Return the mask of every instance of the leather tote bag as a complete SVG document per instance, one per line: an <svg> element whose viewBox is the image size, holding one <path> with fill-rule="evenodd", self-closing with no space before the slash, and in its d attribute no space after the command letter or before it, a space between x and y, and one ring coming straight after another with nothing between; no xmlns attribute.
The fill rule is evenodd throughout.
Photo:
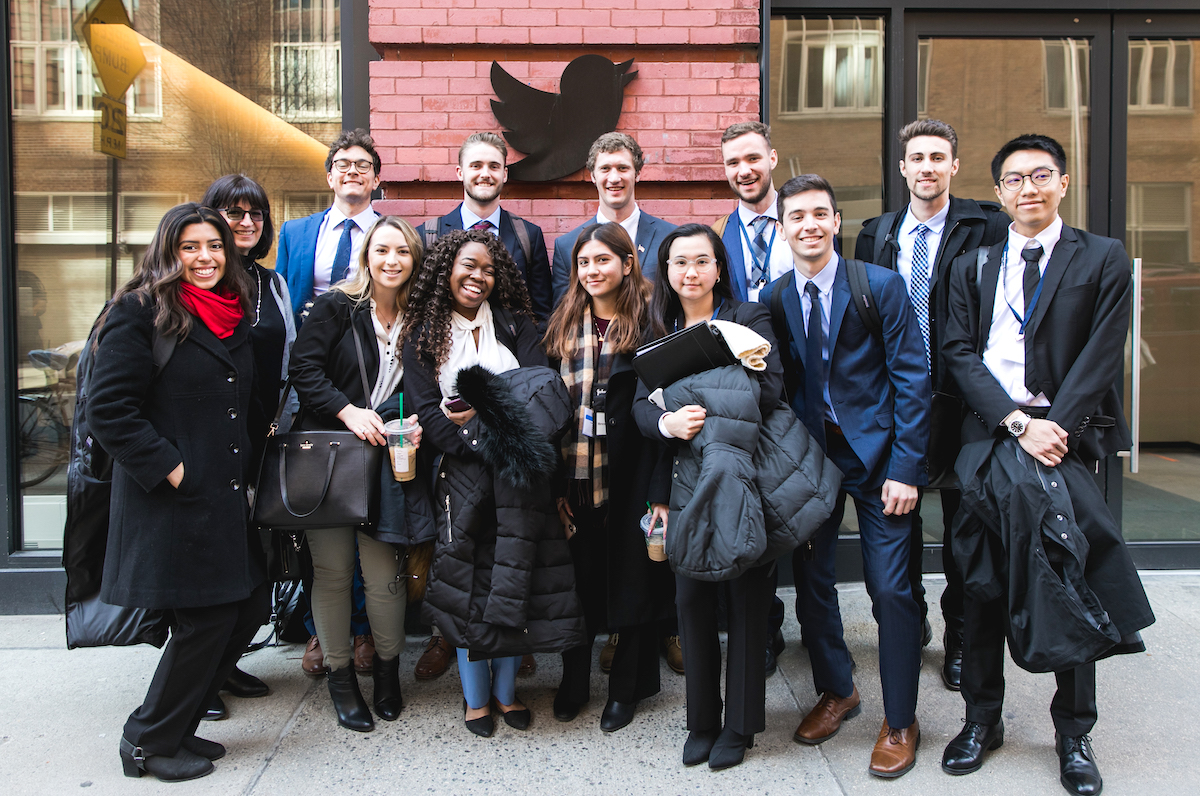
<svg viewBox="0 0 1200 796"><path fill-rule="evenodd" d="M253 525L260 529L295 530L374 525L377 520L380 501L380 471L385 463L386 448L375 446L348 431L293 431L283 434L273 433L286 403L287 388L269 432L260 470L252 516ZM365 395L371 395L359 336L352 330Z"/></svg>

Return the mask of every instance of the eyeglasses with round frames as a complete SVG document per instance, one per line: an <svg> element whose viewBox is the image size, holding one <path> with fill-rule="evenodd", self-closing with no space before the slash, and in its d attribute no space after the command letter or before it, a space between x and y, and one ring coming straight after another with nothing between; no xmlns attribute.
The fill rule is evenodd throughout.
<svg viewBox="0 0 1200 796"><path fill-rule="evenodd" d="M694 266L698 273L706 273L716 267L717 263L711 258L705 256L701 256L694 259L679 257L668 261L668 266L672 269L682 272L687 270L688 266Z"/></svg>
<svg viewBox="0 0 1200 796"><path fill-rule="evenodd" d="M1014 192L1019 191L1027 177L1035 187L1044 187L1050 182L1054 174L1058 173L1056 169L1039 168L1028 174L1009 173L1003 176L1000 183L1007 191Z"/></svg>
<svg viewBox="0 0 1200 796"><path fill-rule="evenodd" d="M259 209L245 210L241 208L233 207L221 209L221 212L231 221L236 223L241 221L248 212L253 222L258 223L263 222L265 215L263 210Z"/></svg>
<svg viewBox="0 0 1200 796"><path fill-rule="evenodd" d="M333 165L336 170L342 173L348 172L353 166L356 173L369 174L373 169L374 165L371 160L357 160L353 161L346 159L338 159L333 161Z"/></svg>

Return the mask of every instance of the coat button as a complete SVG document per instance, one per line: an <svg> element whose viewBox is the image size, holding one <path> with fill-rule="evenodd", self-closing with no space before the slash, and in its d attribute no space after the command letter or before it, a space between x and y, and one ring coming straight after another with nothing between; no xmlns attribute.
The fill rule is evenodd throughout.
<svg viewBox="0 0 1200 796"><path fill-rule="evenodd" d="M1055 481L1052 481L1051 483L1051 487L1057 487L1058 485L1059 484Z"/></svg>
<svg viewBox="0 0 1200 796"><path fill-rule="evenodd" d="M673 473L673 478L677 478L678 477L678 473Z"/></svg>
<svg viewBox="0 0 1200 796"><path fill-rule="evenodd" d="M236 408L229 408L227 411L228 417L231 419L236 419L238 415Z"/></svg>
<svg viewBox="0 0 1200 796"><path fill-rule="evenodd" d="M231 443L229 446L230 453L235 455L240 453L240 447L235 443Z"/></svg>
<svg viewBox="0 0 1200 796"><path fill-rule="evenodd" d="M1068 535L1067 533L1063 533L1062 532L1061 537L1063 540L1067 540L1068 539Z"/></svg>
<svg viewBox="0 0 1200 796"><path fill-rule="evenodd" d="M439 473L440 478L445 479L446 475L445 472L440 472L442 473Z"/></svg>
<svg viewBox="0 0 1200 796"><path fill-rule="evenodd" d="M232 383L236 381L237 374L233 371L230 371L227 376L227 382Z"/></svg>
<svg viewBox="0 0 1200 796"><path fill-rule="evenodd" d="M1065 519L1063 515L1062 514L1059 514L1055 516L1058 521L1062 521Z"/></svg>
<svg viewBox="0 0 1200 796"><path fill-rule="evenodd" d="M472 446L477 446L478 442L477 440L472 440L471 443Z"/></svg>
<svg viewBox="0 0 1200 796"><path fill-rule="evenodd" d="M235 479L230 481L229 486L234 491L238 491L240 488L240 483Z"/></svg>
<svg viewBox="0 0 1200 796"><path fill-rule="evenodd" d="M465 437L466 436L469 434L469 430L464 428L463 430L462 428L462 433Z"/></svg>

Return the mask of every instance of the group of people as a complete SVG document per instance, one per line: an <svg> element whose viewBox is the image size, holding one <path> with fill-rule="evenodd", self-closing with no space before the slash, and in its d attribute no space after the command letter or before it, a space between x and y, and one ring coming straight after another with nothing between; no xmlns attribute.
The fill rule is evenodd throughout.
<svg viewBox="0 0 1200 796"><path fill-rule="evenodd" d="M595 637L608 632L609 689L600 727L612 733L632 722L639 702L659 692L662 640L674 638L688 698L684 765L737 766L765 726L765 683L783 646L775 559L766 554L722 575L698 571L671 524L708 524L720 547L746 518L733 505L688 510L700 480L716 478L694 460L727 442L727 407L703 402L724 388L750 394L738 419L763 428L779 406L789 407L805 478L819 485L826 460L842 475L819 528L792 553L798 616L818 698L793 735L797 743L823 744L862 709L836 597L835 548L847 494L855 500L866 584L878 626L884 720L869 762L873 775L898 778L914 766L920 735L916 712L921 650L933 637L921 580L921 499L929 486L942 492L946 687L963 692L967 723L942 754L948 774L972 773L1001 742L1004 640L1020 662L1055 660L1059 689L1051 706L1063 787L1087 795L1103 787L1088 735L1096 718L1094 663L1024 624L1059 621L1060 604L1009 569L1038 564L1083 607L1084 628L1110 636L1104 654L1135 651L1153 616L1119 532L1091 476L1093 463L1130 443L1115 389L1130 312L1130 265L1120 242L1064 226L1057 211L1069 184L1063 147L1047 136L1023 135L1002 146L991 166L999 206L949 196L959 142L949 124L921 119L900 131L910 203L865 224L852 260L839 254L841 218L832 186L815 173L772 184L778 158L765 125L743 121L723 131L720 154L738 207L715 223L675 226L640 210L634 196L644 155L630 135L608 132L593 143L586 167L600 199L597 216L554 241L552 268L540 228L500 208L508 150L494 133L471 134L458 152L465 200L447 215L418 227L370 208L382 164L366 131L344 131L325 161L333 207L282 225L274 272L257 263L272 247L271 211L264 189L243 174L220 178L201 201L169 210L143 259L98 320L90 420L96 437L115 460L110 534L101 599L112 604L172 610L174 628L144 702L126 722L120 751L126 775L178 780L207 775L226 750L194 733L223 690L254 696L268 689L235 664L268 612L269 588L259 536L250 530L246 497L272 412L293 428L347 430L375 446L387 443L384 424L406 406L419 448L417 479L382 490L386 524L310 530L312 631L305 671L326 674L338 724L362 732L375 727L355 670L372 673L374 715L391 722L400 715L407 551L434 542L423 616L435 629L414 674L435 677L457 660L467 729L490 737L497 718L521 731L533 720L515 685L525 655L561 652L564 672L552 706L555 719L571 722L588 700ZM632 361L640 345L712 320L749 328L770 347L756 369L662 393L638 378ZM352 611L360 587L370 636L370 664L357 666ZM647 529L664 527L670 562L647 555ZM729 642L722 699L718 609L723 603ZM165 365L157 355L164 337L177 342Z"/></svg>

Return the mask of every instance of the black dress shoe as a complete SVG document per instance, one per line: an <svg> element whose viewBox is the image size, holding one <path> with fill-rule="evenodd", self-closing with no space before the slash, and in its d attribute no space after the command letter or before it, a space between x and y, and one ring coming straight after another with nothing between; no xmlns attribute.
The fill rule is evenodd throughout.
<svg viewBox="0 0 1200 796"><path fill-rule="evenodd" d="M929 645L933 638L933 633L931 625L927 618L923 621L921 643L921 647L923 648Z"/></svg>
<svg viewBox="0 0 1200 796"><path fill-rule="evenodd" d="M777 670L777 657L772 648L772 644L768 641L765 658L765 677L770 678Z"/></svg>
<svg viewBox="0 0 1200 796"><path fill-rule="evenodd" d="M683 749L683 765L688 766L694 766L708 761L712 750L719 734L719 730L707 730L703 731L693 730L689 734Z"/></svg>
<svg viewBox="0 0 1200 796"><path fill-rule="evenodd" d="M224 746L216 742L194 736L184 737L181 743L182 748L208 760L213 761L220 759L226 755L226 750Z"/></svg>
<svg viewBox="0 0 1200 796"><path fill-rule="evenodd" d="M393 722L399 715L403 707L403 702L398 674L399 660L398 656L388 661L383 660L374 652L372 659L372 673L374 688L373 701L376 714L382 719Z"/></svg>
<svg viewBox="0 0 1200 796"><path fill-rule="evenodd" d="M781 629L776 629L769 640L769 648L773 654L777 657L785 650L786 644Z"/></svg>
<svg viewBox="0 0 1200 796"><path fill-rule="evenodd" d="M492 736L495 730L494 718L490 712L484 716L473 719L465 719L466 712L468 708L465 698L463 703L465 727L473 733L481 737L487 738Z"/></svg>
<svg viewBox="0 0 1200 796"><path fill-rule="evenodd" d="M569 699L565 688L560 687L556 693L553 702L553 715L556 720L563 722L568 722L574 720L578 715L583 705L574 702Z"/></svg>
<svg viewBox="0 0 1200 796"><path fill-rule="evenodd" d="M229 715L225 704L219 694L217 694L206 710L205 715L200 718L206 721L215 721L224 720Z"/></svg>
<svg viewBox="0 0 1200 796"><path fill-rule="evenodd" d="M960 691L961 685L961 674L963 658L963 643L962 634L947 630L944 636L945 658L941 673L944 684L949 690Z"/></svg>
<svg viewBox="0 0 1200 796"><path fill-rule="evenodd" d="M630 724L635 714L637 701L625 703L609 699L605 707L600 722L600 728L605 732L614 732Z"/></svg>
<svg viewBox="0 0 1200 796"><path fill-rule="evenodd" d="M1060 781L1066 790L1080 796L1095 796L1102 792L1103 782L1094 759L1094 754L1089 736L1061 736L1056 733L1056 747L1060 760Z"/></svg>
<svg viewBox="0 0 1200 796"><path fill-rule="evenodd" d="M494 700L494 708L502 714L506 724L515 729L524 731L528 729L531 723L532 714L528 707L520 709L512 709L505 711L503 707L498 700Z"/></svg>
<svg viewBox="0 0 1200 796"><path fill-rule="evenodd" d="M374 730L374 722L369 709L360 692L353 661L340 669L330 671L327 677L327 683L337 717L338 724L348 729L358 732L368 732Z"/></svg>
<svg viewBox="0 0 1200 796"><path fill-rule="evenodd" d="M256 698L265 696L269 694L270 689L261 679L241 670L235 666L220 690L225 691L240 698Z"/></svg>
<svg viewBox="0 0 1200 796"><path fill-rule="evenodd" d="M743 735L726 727L722 729L713 746L709 755L708 762L710 769L717 770L733 767L742 763L747 749L753 747L754 741L754 734Z"/></svg>
<svg viewBox="0 0 1200 796"><path fill-rule="evenodd" d="M968 721L958 735L947 745L942 758L942 769L947 773L953 775L965 775L979 770L983 765L984 752L997 749L1003 745L1004 726L1002 718L997 724L989 725Z"/></svg>
<svg viewBox="0 0 1200 796"><path fill-rule="evenodd" d="M215 768L210 761L182 747L174 756L156 755L147 755L143 750L122 737L120 744L120 756L125 776L139 779L143 773L149 773L164 782L173 782L190 780L209 775Z"/></svg>

